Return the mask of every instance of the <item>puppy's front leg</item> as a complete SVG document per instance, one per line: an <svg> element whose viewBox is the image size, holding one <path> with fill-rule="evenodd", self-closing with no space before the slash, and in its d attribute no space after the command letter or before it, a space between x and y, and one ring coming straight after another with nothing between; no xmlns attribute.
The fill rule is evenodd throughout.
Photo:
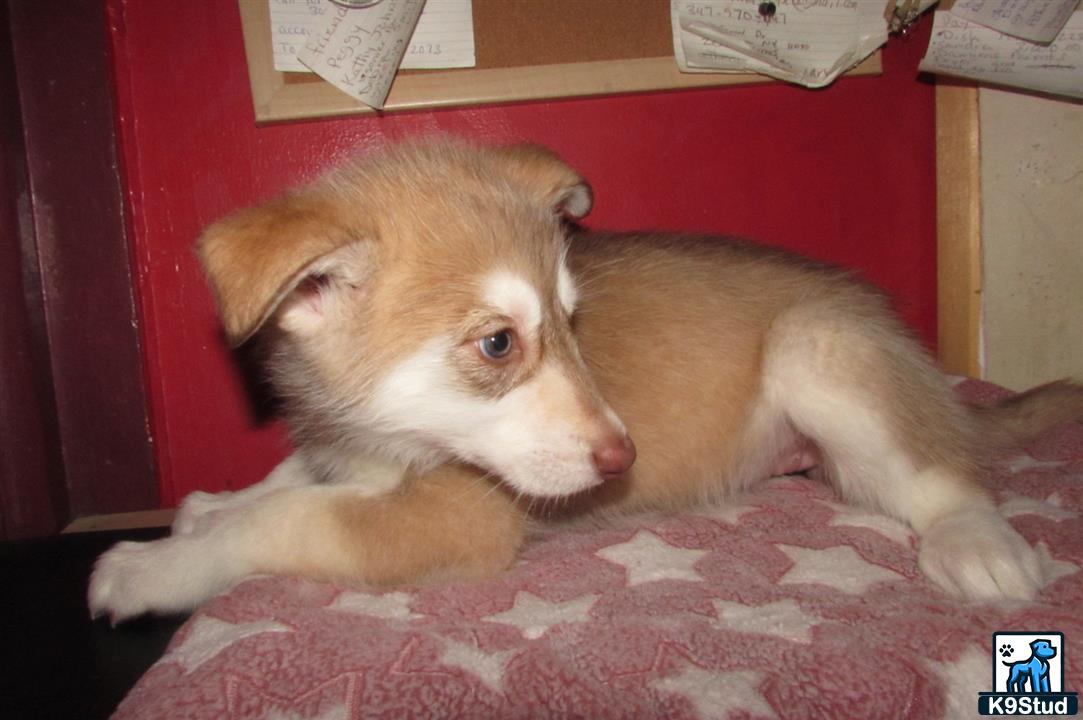
<svg viewBox="0 0 1083 720"><path fill-rule="evenodd" d="M108 614L114 623L140 614L186 611L251 574L265 573L321 579L336 578L374 584L411 583L436 576L478 576L495 572L511 564L521 543L525 518L514 500L475 471L447 465L423 477L408 480L400 490L378 497L365 497L351 486L316 486L282 489L258 498L249 504L217 514L210 525L198 532L146 543L120 543L100 558L91 577L88 600L92 616Z"/></svg>
<svg viewBox="0 0 1083 720"><path fill-rule="evenodd" d="M185 535L195 532L216 513L249 503L272 492L285 488L309 486L316 483L316 478L311 472L300 453L295 452L276 466L263 480L249 487L236 491L224 491L217 493L198 491L191 492L185 497L175 514L172 526L172 535Z"/></svg>
<svg viewBox="0 0 1083 720"><path fill-rule="evenodd" d="M345 454L340 451L328 452L310 448L305 453L295 452L280 463L260 482L242 490L213 493L194 491L186 496L175 514L171 530L174 535L188 534L194 532L215 514L244 505L277 490L309 486L319 483L349 485L365 496L375 496L391 491L401 484L406 470L400 463L361 453Z"/></svg>

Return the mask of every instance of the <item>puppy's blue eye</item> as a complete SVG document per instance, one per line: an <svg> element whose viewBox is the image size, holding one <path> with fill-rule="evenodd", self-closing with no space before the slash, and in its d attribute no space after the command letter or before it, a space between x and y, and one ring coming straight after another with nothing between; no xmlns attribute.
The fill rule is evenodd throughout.
<svg viewBox="0 0 1083 720"><path fill-rule="evenodd" d="M486 358L494 360L500 360L506 357L511 351L513 347L513 338L511 330L503 330L499 332L484 338L478 341L478 347L481 352Z"/></svg>

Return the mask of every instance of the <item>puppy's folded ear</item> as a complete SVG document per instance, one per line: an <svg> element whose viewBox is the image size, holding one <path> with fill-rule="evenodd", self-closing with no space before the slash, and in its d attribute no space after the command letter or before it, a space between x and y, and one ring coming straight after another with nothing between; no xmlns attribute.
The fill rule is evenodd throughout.
<svg viewBox="0 0 1083 720"><path fill-rule="evenodd" d="M570 167L556 154L544 147L532 144L522 144L500 148L496 151L507 172L520 183L536 193L541 201L559 213L574 219L583 218L592 208L592 194L589 186L582 176Z"/></svg>
<svg viewBox="0 0 1083 720"><path fill-rule="evenodd" d="M359 226L355 216L344 214L341 202L311 192L280 198L259 206L241 211L210 226L199 239L196 249L214 291L227 338L235 346L242 344L258 331L288 295L310 277L325 278L331 270L328 259L336 250L371 237L369 229Z"/></svg>

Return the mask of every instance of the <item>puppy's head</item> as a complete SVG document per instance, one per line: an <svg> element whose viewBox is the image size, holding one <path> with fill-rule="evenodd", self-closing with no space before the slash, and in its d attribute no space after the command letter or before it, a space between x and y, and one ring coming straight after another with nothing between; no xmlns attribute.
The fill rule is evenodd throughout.
<svg viewBox="0 0 1083 720"><path fill-rule="evenodd" d="M580 492L628 469L635 451L621 422L601 397L579 354L570 323L578 301L575 282L566 268L564 218L578 218L590 211L590 192L581 177L548 151L536 147L480 148L445 142L400 147L333 172L310 187L223 220L207 230L197 248L215 291L227 336L238 345L267 325L277 340L272 367L275 383L291 409L297 437L320 435L322 443L387 452L407 462L422 464L456 458L481 466L526 495L557 496Z"/></svg>

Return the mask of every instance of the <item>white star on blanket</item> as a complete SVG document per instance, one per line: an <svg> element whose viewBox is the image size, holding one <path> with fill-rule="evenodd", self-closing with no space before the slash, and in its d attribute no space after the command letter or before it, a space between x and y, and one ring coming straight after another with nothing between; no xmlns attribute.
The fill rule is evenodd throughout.
<svg viewBox="0 0 1083 720"><path fill-rule="evenodd" d="M510 650L491 653L486 653L479 649L476 644L461 643L448 638L444 638L445 648L439 660L442 664L460 668L476 676L488 687L495 692L502 692L503 675L508 661L516 651Z"/></svg>
<svg viewBox="0 0 1083 720"><path fill-rule="evenodd" d="M1022 455L1011 460L1008 465L1011 472L1017 474L1026 470L1040 470L1058 468L1066 464L1062 461L1041 461L1029 455Z"/></svg>
<svg viewBox="0 0 1083 720"><path fill-rule="evenodd" d="M1051 585L1061 578L1079 572L1080 568L1079 566L1071 562L1059 560L1053 557L1047 545L1044 541L1040 541L1034 546L1042 569L1042 574L1047 586Z"/></svg>
<svg viewBox="0 0 1083 720"><path fill-rule="evenodd" d="M690 514L714 520L720 520L729 524L737 525L743 516L761 509L754 505L731 502L726 502L715 505L709 505L694 511Z"/></svg>
<svg viewBox="0 0 1083 720"><path fill-rule="evenodd" d="M636 585L642 583L668 579L699 581L703 579L694 569L694 564L708 553L703 550L691 550L674 547L653 533L645 530L639 530L632 539L626 542L609 546L597 551L597 555L609 561L623 566L627 569L628 585Z"/></svg>
<svg viewBox="0 0 1083 720"><path fill-rule="evenodd" d="M713 604L719 619L713 623L716 627L741 632L757 632L807 644L812 641L812 627L822 621L819 617L807 614L802 610L795 600L788 598L774 602L755 606L715 599Z"/></svg>
<svg viewBox="0 0 1083 720"><path fill-rule="evenodd" d="M308 720L349 720L359 716L356 700L364 683L362 673L346 672L331 677L296 694L280 694L274 686L259 685L259 679L242 675L228 675L225 680L227 709L221 716L228 717L258 717L262 720L294 720L302 716Z"/></svg>
<svg viewBox="0 0 1083 720"><path fill-rule="evenodd" d="M311 718L311 720L350 720L350 709L344 705L337 705L328 708L320 714ZM263 716L263 720L294 720L298 717L295 711L289 710L272 710Z"/></svg>
<svg viewBox="0 0 1083 720"><path fill-rule="evenodd" d="M1054 493L1044 501L1021 495L1014 496L1000 505L1000 512L1003 517L1008 518L1020 515L1036 515L1056 522L1077 517L1078 513L1059 507L1060 497Z"/></svg>
<svg viewBox="0 0 1083 720"><path fill-rule="evenodd" d="M914 534L906 524L885 515L865 512L863 509L839 503L823 502L835 511L835 516L828 525L835 527L855 527L869 529L878 533L897 543L908 547Z"/></svg>
<svg viewBox="0 0 1083 720"><path fill-rule="evenodd" d="M329 605L329 609L351 612L378 618L408 620L424 617L411 611L409 605L412 598L410 594L402 592L391 592L380 595L372 595L360 592L344 591Z"/></svg>
<svg viewBox="0 0 1083 720"><path fill-rule="evenodd" d="M776 544L778 548L788 555L794 564L779 580L779 584L802 583L817 583L829 586L850 594L861 594L877 582L903 579L902 575L881 566L867 562L850 546L842 545L821 549L814 549L780 544Z"/></svg>
<svg viewBox="0 0 1083 720"><path fill-rule="evenodd" d="M555 624L570 622L583 622L589 619L589 612L599 597L598 595L586 595L563 602L551 602L525 591L516 592L514 605L510 609L482 618L499 623L513 625L519 628L525 638L532 640L541 637Z"/></svg>
<svg viewBox="0 0 1083 720"><path fill-rule="evenodd" d="M329 707L323 712L316 716L312 716L307 720L349 720L352 716L346 704L342 704ZM262 720L296 720L299 715L294 709L272 709L265 714Z"/></svg>
<svg viewBox="0 0 1083 720"><path fill-rule="evenodd" d="M754 671L718 671L706 670L691 664L678 675L659 679L651 683L658 689L682 694L692 703L701 718L727 718L732 711L743 711L755 717L778 717L772 707L767 703L759 689L765 673Z"/></svg>
<svg viewBox="0 0 1083 720"><path fill-rule="evenodd" d="M189 674L230 646L245 638L268 632L292 632L294 628L269 620L235 624L204 616L199 616L193 621L186 639L163 657L162 662L175 662L184 668L185 674Z"/></svg>

